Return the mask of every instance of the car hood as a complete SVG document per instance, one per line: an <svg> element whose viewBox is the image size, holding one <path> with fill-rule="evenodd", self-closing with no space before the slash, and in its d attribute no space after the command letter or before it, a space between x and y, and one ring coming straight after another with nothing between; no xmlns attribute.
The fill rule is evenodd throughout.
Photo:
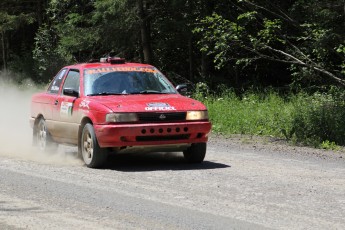
<svg viewBox="0 0 345 230"><path fill-rule="evenodd" d="M144 95L125 95L103 96L97 96L89 97L88 101L93 102L90 104L101 104L109 108L115 112L165 112L178 111L201 110L206 110L206 107L200 102L190 98L182 96L178 94L158 95Z"/></svg>

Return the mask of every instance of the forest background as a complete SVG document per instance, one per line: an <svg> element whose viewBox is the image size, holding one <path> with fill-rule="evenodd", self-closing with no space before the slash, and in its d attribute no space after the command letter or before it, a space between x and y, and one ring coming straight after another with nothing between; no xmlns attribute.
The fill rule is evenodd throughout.
<svg viewBox="0 0 345 230"><path fill-rule="evenodd" d="M147 0L1 0L0 5L0 65L2 78L10 73L12 80L20 83L28 77L37 83L46 84L62 66L91 60L110 55L123 57L130 61L148 63L158 67L174 84L188 83L194 91L193 96L207 104L215 133L232 134L270 135L318 147L334 149L345 144L345 103L344 99L345 71L345 0Z"/></svg>

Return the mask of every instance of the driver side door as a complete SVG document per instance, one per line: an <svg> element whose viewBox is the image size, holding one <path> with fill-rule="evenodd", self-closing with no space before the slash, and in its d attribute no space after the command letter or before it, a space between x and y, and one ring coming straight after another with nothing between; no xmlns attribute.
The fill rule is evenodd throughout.
<svg viewBox="0 0 345 230"><path fill-rule="evenodd" d="M55 125L55 136L62 142L68 143L75 144L77 143L78 135L79 124L78 115L78 111L79 97L66 95L64 91L67 89L77 91L79 96L80 88L80 71L77 69L69 69L67 74L64 80L61 92L56 101L56 106L53 112L53 117L56 122Z"/></svg>

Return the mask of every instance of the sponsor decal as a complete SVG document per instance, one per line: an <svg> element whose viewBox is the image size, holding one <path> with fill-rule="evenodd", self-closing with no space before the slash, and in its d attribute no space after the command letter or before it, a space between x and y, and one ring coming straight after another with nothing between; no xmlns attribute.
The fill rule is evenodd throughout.
<svg viewBox="0 0 345 230"><path fill-rule="evenodd" d="M147 107L145 107L145 110L148 111L172 111L176 110L175 108L166 103L151 103L147 104ZM162 119L164 119L163 117Z"/></svg>
<svg viewBox="0 0 345 230"><path fill-rule="evenodd" d="M173 107L145 107L145 110L148 111L172 111L177 110Z"/></svg>
<svg viewBox="0 0 345 230"><path fill-rule="evenodd" d="M70 116L72 115L73 103L69 102L62 102L61 104L60 111L60 115L63 116Z"/></svg>
<svg viewBox="0 0 345 230"><path fill-rule="evenodd" d="M89 109L87 110L91 109L89 107L89 103L91 102L87 101L83 101L79 104L79 108L84 109Z"/></svg>
<svg viewBox="0 0 345 230"><path fill-rule="evenodd" d="M59 87L54 85L55 86L52 86L51 90L54 91L59 91Z"/></svg>
<svg viewBox="0 0 345 230"><path fill-rule="evenodd" d="M169 107L171 106L167 103L163 103L160 102L156 103L148 103L147 106L150 107Z"/></svg>
<svg viewBox="0 0 345 230"><path fill-rule="evenodd" d="M154 73L158 72L157 70L153 68L141 67L108 67L106 68L101 68L89 69L85 71L85 73L90 75L93 74L101 73L116 72L145 72Z"/></svg>

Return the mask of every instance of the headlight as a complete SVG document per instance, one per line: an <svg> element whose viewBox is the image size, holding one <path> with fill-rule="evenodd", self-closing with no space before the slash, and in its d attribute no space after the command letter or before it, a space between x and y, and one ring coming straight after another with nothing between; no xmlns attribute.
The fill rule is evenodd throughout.
<svg viewBox="0 0 345 230"><path fill-rule="evenodd" d="M188 111L186 116L186 120L208 120L208 112L206 111Z"/></svg>
<svg viewBox="0 0 345 230"><path fill-rule="evenodd" d="M106 115L106 122L133 122L138 121L138 118L136 114L134 113L111 113Z"/></svg>

